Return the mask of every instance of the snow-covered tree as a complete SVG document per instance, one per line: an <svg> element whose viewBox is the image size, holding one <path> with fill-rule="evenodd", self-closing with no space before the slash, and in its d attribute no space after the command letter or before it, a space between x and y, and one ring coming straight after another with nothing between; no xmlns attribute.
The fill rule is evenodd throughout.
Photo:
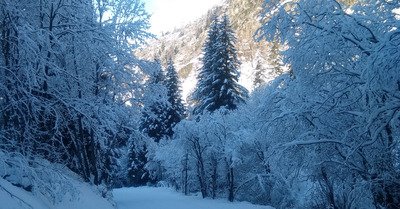
<svg viewBox="0 0 400 209"><path fill-rule="evenodd" d="M178 74L176 71L172 58L170 58L167 64L165 85L168 91L167 96L168 96L168 100L171 105L172 106L168 109L167 110L167 122L166 126L167 130L167 135L172 138L173 133L173 129L177 123L179 123L185 116L185 109L182 98L181 97L181 90L179 85L179 81Z"/></svg>
<svg viewBox="0 0 400 209"><path fill-rule="evenodd" d="M395 169L399 159L393 153L398 153L398 142L393 131L399 126L398 113L398 85L399 77L397 60L399 49L397 43L399 22L394 10L400 7L399 2L390 2L364 1L348 10L338 1L323 1L289 1L266 4L263 22L263 27L259 30L261 37L270 40L277 36L282 44L287 44L288 48L284 53L284 62L291 65L293 76L280 84L280 88L287 87L286 91L279 100L278 116L269 116L269 130L264 133L280 133L279 137L267 135L269 139L275 139L277 144L284 148L284 156L299 156L299 153L307 153L303 162L297 161L298 171L292 171L308 176L312 176L317 186L314 194L321 205L330 205L335 208L352 207L376 207L395 208L398 203L399 185L397 179L400 173ZM287 128L292 127L291 135L277 125ZM359 182L368 182L368 187ZM271 111L270 106L266 112ZM282 165L282 161L276 164Z"/></svg>
<svg viewBox="0 0 400 209"><path fill-rule="evenodd" d="M108 1L54 0L32 1L12 1L2 0L0 13L1 23L1 44L0 65L1 69L0 100L1 109L0 134L2 149L15 150L29 157L42 157L54 162L63 163L79 174L86 180L98 184L110 182L114 173L112 167L117 165L119 153L117 149L127 141L128 132L135 128L128 119L136 112L134 106L127 106L128 102L137 98L133 89L139 86L138 75L129 68L136 65L139 61L133 57L127 43L122 41L123 37L131 42L143 40L144 36L150 36L146 31L149 27L148 18L141 1L114 0L112 4L104 6ZM122 6L130 3L129 12L118 12L119 17L108 12L117 7L128 9ZM109 18L117 21L102 21L101 14L107 13ZM120 138L121 143L113 141Z"/></svg>
<svg viewBox="0 0 400 209"><path fill-rule="evenodd" d="M194 93L194 99L200 103L194 109L194 114L200 114L206 111L212 112L222 107L225 107L231 110L236 108L238 104L244 102L244 98L246 98L248 93L246 89L237 83L240 75L238 68L240 63L237 57L237 52L234 45L236 43L236 39L227 15L224 15L221 22L215 15L208 32L208 36L203 49L204 54L202 59L203 63L198 76L198 81L197 88Z"/></svg>
<svg viewBox="0 0 400 209"><path fill-rule="evenodd" d="M255 76L253 82L254 89L255 88L259 88L259 87L264 85L265 83L264 75L265 71L265 69L262 64L261 60L257 60L257 63L255 69Z"/></svg>
<svg viewBox="0 0 400 209"><path fill-rule="evenodd" d="M149 63L150 68L152 68L148 80L146 81L144 94L142 115L140 127L141 131L146 134L157 142L168 135L167 122L168 118L168 114L167 110L169 109L171 105L168 100L168 90L165 85L165 76L161 66L157 61L153 63Z"/></svg>
<svg viewBox="0 0 400 209"><path fill-rule="evenodd" d="M173 128L184 118L185 110L180 93L178 76L172 59L169 59L165 75L159 62L149 63L152 70L148 71L149 77L145 85L142 116L140 128L141 128L142 132L151 138L151 140L145 142L142 146L142 150L138 149L138 146L132 146L130 151L132 156L130 168L131 173L136 172L139 161L138 156L148 152L146 162L143 161L146 165L147 172L145 178L140 182L144 183L145 180L150 181L149 176L156 180L160 173L158 160L153 158L154 152L152 147L149 153L147 146L153 147L157 147L162 139L170 139L174 133ZM137 173L134 175L130 174L130 176L136 176L137 179L141 174Z"/></svg>
<svg viewBox="0 0 400 209"><path fill-rule="evenodd" d="M206 41L203 45L203 56L201 60L203 64L199 71L197 78L198 80L197 87L193 94L193 100L198 101L199 105L202 105L202 99L206 99L206 96L212 92L209 77L214 69L215 58L214 57L216 53L216 48L215 44L218 36L218 17L214 14L208 33ZM194 111L194 113L199 113L204 110L205 107L198 106Z"/></svg>
<svg viewBox="0 0 400 209"><path fill-rule="evenodd" d="M122 177L126 179L123 186L142 186L152 181L151 176L146 168L146 164L148 163L147 155L148 151L147 145L148 146L147 136L139 132L134 132L131 136L128 146L127 167L126 175Z"/></svg>

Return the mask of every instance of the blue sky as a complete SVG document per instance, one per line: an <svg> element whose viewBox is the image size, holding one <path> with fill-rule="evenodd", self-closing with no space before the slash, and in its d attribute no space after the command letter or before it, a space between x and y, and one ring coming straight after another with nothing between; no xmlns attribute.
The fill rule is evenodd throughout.
<svg viewBox="0 0 400 209"><path fill-rule="evenodd" d="M152 27L150 31L156 34L173 30L175 27L179 27L189 22L194 20L204 14L213 6L220 2L220 0L143 0L146 6L146 10L152 15L151 21Z"/></svg>

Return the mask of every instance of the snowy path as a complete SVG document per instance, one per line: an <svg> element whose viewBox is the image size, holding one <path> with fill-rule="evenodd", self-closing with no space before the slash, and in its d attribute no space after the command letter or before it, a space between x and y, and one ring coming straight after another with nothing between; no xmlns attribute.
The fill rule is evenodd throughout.
<svg viewBox="0 0 400 209"><path fill-rule="evenodd" d="M237 202L231 203L227 201L223 200L219 200L203 199L197 196L185 196L170 189L166 188L157 188L141 187L139 188L129 188L115 189L113 192L114 197L114 201L117 203L118 209L273 209L272 207L264 206L253 205L249 203L241 202Z"/></svg>

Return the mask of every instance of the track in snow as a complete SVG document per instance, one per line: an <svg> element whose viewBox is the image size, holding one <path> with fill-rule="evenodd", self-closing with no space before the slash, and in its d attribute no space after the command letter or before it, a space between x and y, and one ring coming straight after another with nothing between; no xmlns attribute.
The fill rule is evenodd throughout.
<svg viewBox="0 0 400 209"><path fill-rule="evenodd" d="M114 197L114 201L117 203L118 209L273 209L272 207L266 206L253 205L249 203L245 202L236 202L232 203L225 200L219 200L203 199L198 196L185 196L172 190L173 189L165 188L138 187L140 188L127 188L115 189L113 192Z"/></svg>

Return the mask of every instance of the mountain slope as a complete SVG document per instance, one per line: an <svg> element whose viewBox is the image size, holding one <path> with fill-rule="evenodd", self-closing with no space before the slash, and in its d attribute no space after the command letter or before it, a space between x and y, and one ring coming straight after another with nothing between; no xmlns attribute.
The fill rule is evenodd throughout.
<svg viewBox="0 0 400 209"><path fill-rule="evenodd" d="M183 27L164 34L157 40L150 41L148 45L137 50L136 55L140 58L152 60L156 57L159 58L164 66L169 57L172 57L176 65L183 87L183 98L187 100L187 96L195 89L197 71L202 65L199 59L202 54L202 46L206 38L207 32L212 19L213 14L218 14L220 16L225 13L229 16L238 41L236 44L239 59L242 63L241 68L241 77L239 83L251 91L254 87L253 81L255 80L257 65L263 69L263 76L262 80L266 82L274 78L281 73L276 65L279 65L278 57L276 56L278 47L272 43L268 43L264 41L256 42L253 37L256 31L261 25L258 20L258 16L262 10L263 0L226 0L224 3L211 9L199 19Z"/></svg>

